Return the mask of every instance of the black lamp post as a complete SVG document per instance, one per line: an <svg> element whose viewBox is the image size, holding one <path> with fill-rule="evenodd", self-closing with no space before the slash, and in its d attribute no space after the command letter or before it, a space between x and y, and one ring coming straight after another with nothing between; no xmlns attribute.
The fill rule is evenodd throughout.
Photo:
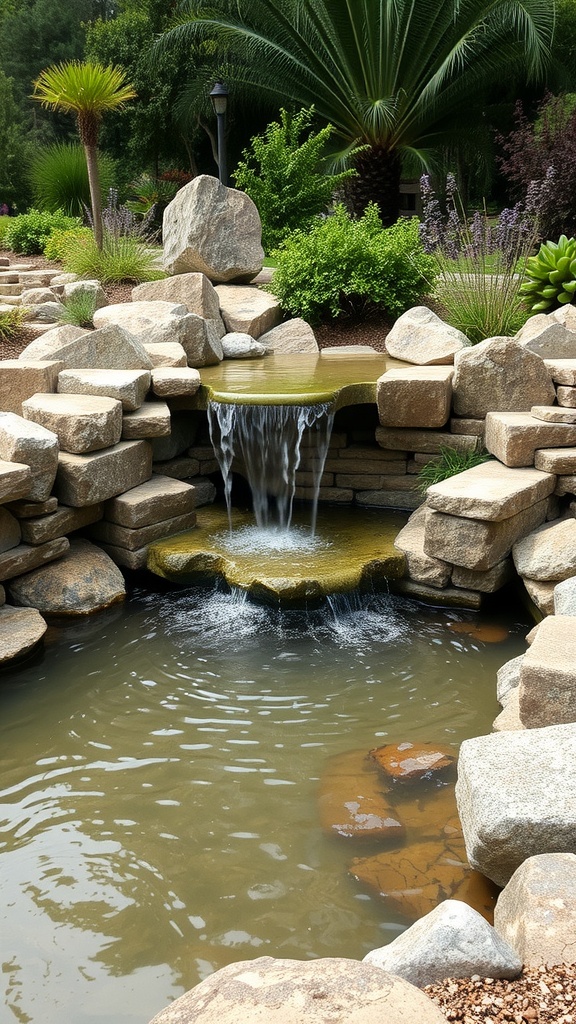
<svg viewBox="0 0 576 1024"><path fill-rule="evenodd" d="M221 82L216 82L210 93L210 97L215 114L217 118L217 143L218 157L219 179L223 185L227 185L226 148L225 131L227 102L229 93L225 85Z"/></svg>

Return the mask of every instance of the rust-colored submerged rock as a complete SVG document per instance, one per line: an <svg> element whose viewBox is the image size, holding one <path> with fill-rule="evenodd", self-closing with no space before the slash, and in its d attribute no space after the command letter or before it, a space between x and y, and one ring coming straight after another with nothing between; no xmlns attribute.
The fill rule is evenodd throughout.
<svg viewBox="0 0 576 1024"><path fill-rule="evenodd" d="M450 750L431 743L418 743L404 742L399 744L388 744L370 751L370 755L384 774L393 782L412 783L424 780L443 779L453 772L456 760L454 753Z"/></svg>
<svg viewBox="0 0 576 1024"><path fill-rule="evenodd" d="M384 780L364 751L352 751L330 758L328 766L321 779L318 800L320 820L323 830L329 834L353 839L375 839L389 844L402 841L405 836L405 830L387 796Z"/></svg>

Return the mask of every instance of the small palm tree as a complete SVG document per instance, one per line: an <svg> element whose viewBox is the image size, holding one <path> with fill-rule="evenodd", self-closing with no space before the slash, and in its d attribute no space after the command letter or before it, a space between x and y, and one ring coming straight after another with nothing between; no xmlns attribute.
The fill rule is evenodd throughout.
<svg viewBox="0 0 576 1024"><path fill-rule="evenodd" d="M123 107L126 102L136 96L134 89L126 80L125 74L121 68L88 62L70 61L46 68L35 81L33 97L48 108L75 114L80 138L86 156L95 240L98 248L102 247L103 234L102 227L102 206L97 156L97 146L100 123L105 112Z"/></svg>

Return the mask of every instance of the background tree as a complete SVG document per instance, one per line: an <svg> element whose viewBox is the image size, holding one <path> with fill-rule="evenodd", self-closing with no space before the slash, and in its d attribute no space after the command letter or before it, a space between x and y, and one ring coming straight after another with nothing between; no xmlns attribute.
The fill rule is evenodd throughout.
<svg viewBox="0 0 576 1024"><path fill-rule="evenodd" d="M31 146L26 140L13 94L12 81L0 70L0 203L5 203L13 209L17 209L25 205L29 194L23 170L26 166L31 155Z"/></svg>
<svg viewBox="0 0 576 1024"><path fill-rule="evenodd" d="M102 248L102 210L97 153L98 134L102 117L107 111L118 109L135 96L134 89L127 82L123 71L117 67L100 65L87 62L70 62L45 68L34 84L34 98L47 107L75 115L79 134L85 153L89 180L94 233L97 247Z"/></svg>
<svg viewBox="0 0 576 1024"><path fill-rule="evenodd" d="M397 0L393 3L368 0L184 0L185 21L165 32L158 46L163 49L182 42L193 44L200 38L216 37L222 45L235 48L241 59L236 68L236 81L286 103L287 99L305 107L314 104L322 121L332 123L341 142L340 158L345 160L359 145L365 148L351 159L359 175L352 188L351 203L358 212L371 200L377 201L384 224L395 221L398 211L398 191L403 159L407 156L426 167L439 148L473 138L480 119L482 91L500 79L504 66L508 80L512 74L542 74L549 59L555 12L554 0L414 0Z"/></svg>

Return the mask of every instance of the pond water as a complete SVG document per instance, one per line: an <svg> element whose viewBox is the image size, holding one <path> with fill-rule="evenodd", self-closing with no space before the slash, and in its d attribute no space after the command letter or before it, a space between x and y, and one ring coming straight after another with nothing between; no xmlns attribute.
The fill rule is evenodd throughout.
<svg viewBox="0 0 576 1024"><path fill-rule="evenodd" d="M266 954L300 959L330 955L357 957L390 940L408 924L352 879L346 868L357 851L347 841L321 833L316 804L317 783L331 755L416 738L457 746L466 737L488 731L499 709L495 700L495 671L505 660L522 652L528 624L500 611L489 619L510 631L506 639L493 644L475 636L478 615L430 609L386 595L334 601L310 613L259 606L213 588L169 589L148 580L145 589L136 585L126 605L74 625L51 627L43 654L1 679L2 809L0 831L1 942L5 995L1 1020L7 1024L144 1024L163 1006L214 970L230 962ZM487 631L487 639L500 639L504 631Z"/></svg>

